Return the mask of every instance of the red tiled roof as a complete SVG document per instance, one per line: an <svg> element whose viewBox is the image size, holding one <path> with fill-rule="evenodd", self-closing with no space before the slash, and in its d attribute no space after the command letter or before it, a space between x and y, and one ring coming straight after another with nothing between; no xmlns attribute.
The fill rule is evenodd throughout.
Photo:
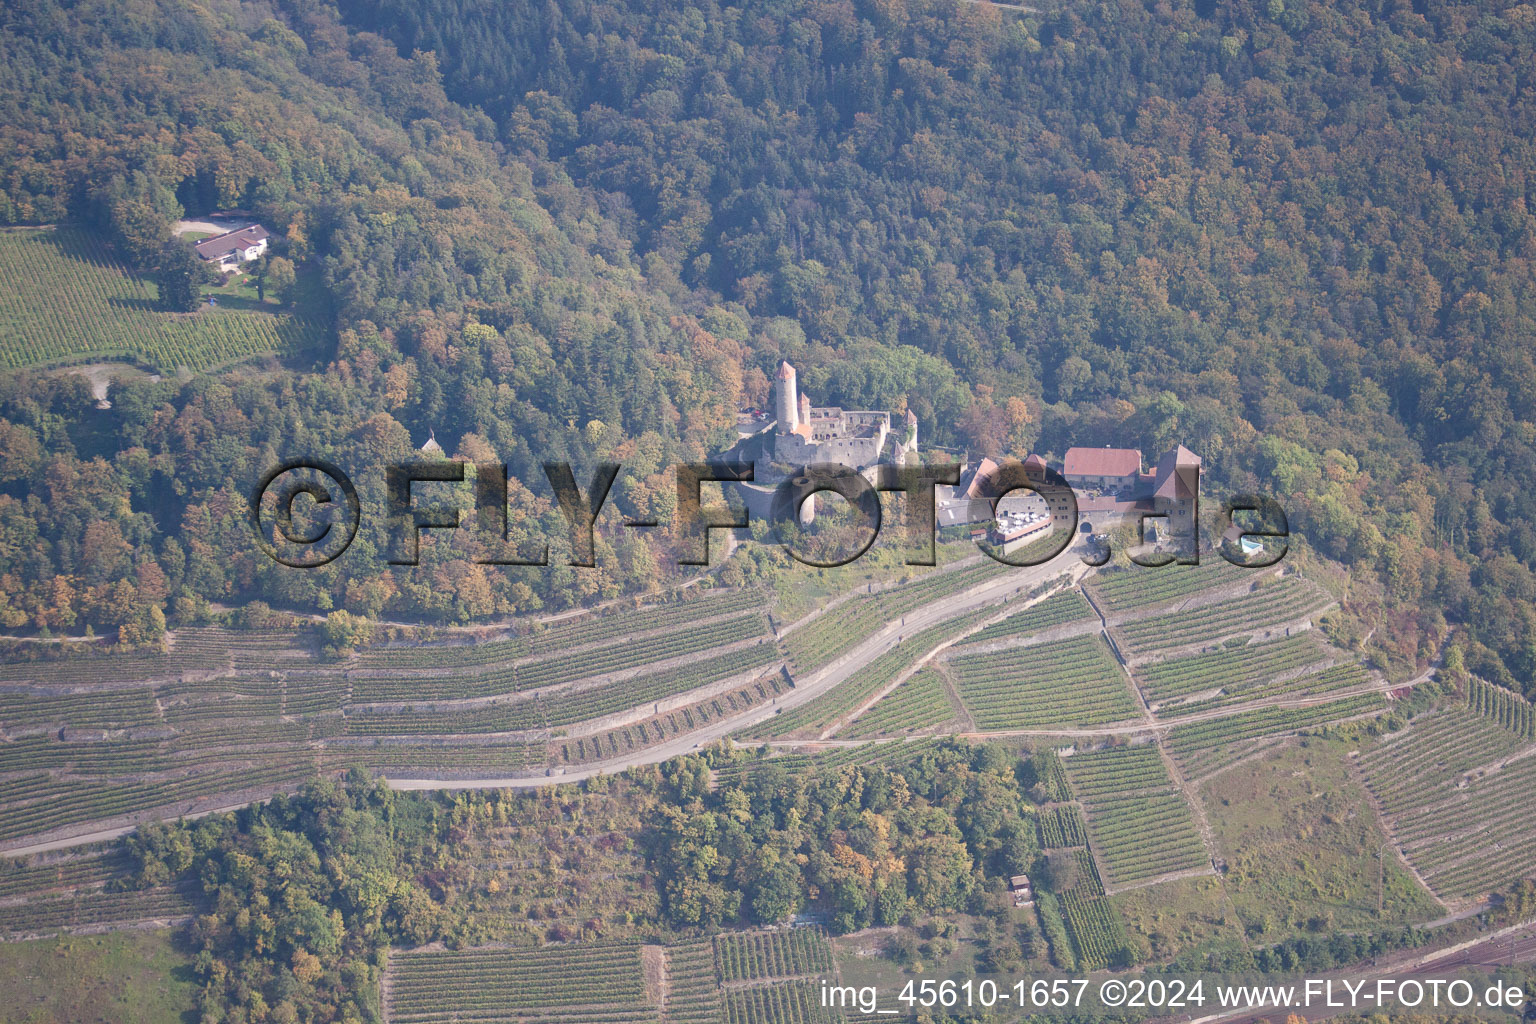
<svg viewBox="0 0 1536 1024"><path fill-rule="evenodd" d="M984 457L979 464L964 494L965 498L972 500L983 498L990 490L992 486L992 477L998 469L998 464L989 458Z"/></svg>
<svg viewBox="0 0 1536 1024"><path fill-rule="evenodd" d="M1197 490L1201 460L1181 444L1158 459L1154 480L1154 497L1170 500L1186 500L1195 496Z"/></svg>
<svg viewBox="0 0 1536 1024"><path fill-rule="evenodd" d="M194 244L194 248L198 256L205 260L218 259L231 252L245 249L270 236L265 228L259 224L255 224L206 239Z"/></svg>
<svg viewBox="0 0 1536 1024"><path fill-rule="evenodd" d="M1137 450L1126 449L1073 447L1066 451L1064 459L1064 475L1071 477L1077 476L1092 477L1123 477L1139 474L1141 466L1141 453Z"/></svg>

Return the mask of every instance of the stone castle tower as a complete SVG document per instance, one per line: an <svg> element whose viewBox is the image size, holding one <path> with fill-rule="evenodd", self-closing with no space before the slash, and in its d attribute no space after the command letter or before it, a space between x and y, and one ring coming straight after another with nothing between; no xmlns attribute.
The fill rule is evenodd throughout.
<svg viewBox="0 0 1536 1024"><path fill-rule="evenodd" d="M800 406L797 391L797 374L795 368L785 360L781 362L776 375L776 403L777 433L782 435L796 432L800 422L799 410Z"/></svg>

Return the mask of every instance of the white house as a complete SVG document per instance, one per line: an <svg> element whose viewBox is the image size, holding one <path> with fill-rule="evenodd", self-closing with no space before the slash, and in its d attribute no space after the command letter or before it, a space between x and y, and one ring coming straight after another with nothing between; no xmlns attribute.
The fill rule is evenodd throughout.
<svg viewBox="0 0 1536 1024"><path fill-rule="evenodd" d="M217 264L220 270L235 269L242 263L258 259L267 249L269 234L265 228L259 224L252 225L196 242L194 248L198 256L205 261Z"/></svg>

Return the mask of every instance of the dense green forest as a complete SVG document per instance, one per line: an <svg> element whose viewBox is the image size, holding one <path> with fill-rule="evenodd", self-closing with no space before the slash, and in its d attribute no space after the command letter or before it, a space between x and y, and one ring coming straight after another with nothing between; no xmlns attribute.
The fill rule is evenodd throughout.
<svg viewBox="0 0 1536 1024"><path fill-rule="evenodd" d="M529 490L542 494L539 460L616 458L637 468L616 490L617 514L667 513L668 462L721 449L736 405L761 403L776 359L791 358L817 400L918 413L926 441L1015 453L1112 442L1154 451L1181 441L1205 458L1210 493L1250 487L1283 496L1292 522L1318 550L1358 570L1353 608L1373 621L1376 645L1411 660L1459 624L1468 668L1518 688L1536 681L1536 545L1533 317L1536 12L1528 3L1068 3L1034 14L940 0L675 4L461 0L106 5L32 0L0 12L8 60L0 75L0 221L85 220L147 267L177 212L250 207L276 230L280 249L322 280L335 324L335 354L311 373L260 365L225 379L124 387L110 414L92 414L83 387L12 374L1 389L0 537L16 556L0 583L0 620L10 628L119 629L125 595L192 616L200 601L263 598L284 606L463 621L652 586L666 543L619 538L598 572L483 570L445 547L420 571L384 571L369 533L342 564L310 574L273 572L241 533L242 487L295 445L351 465L376 465L435 431L452 453L506 457ZM518 491L519 528L560 525L549 501Z"/></svg>
<svg viewBox="0 0 1536 1024"><path fill-rule="evenodd" d="M1039 805L1054 796L1048 778L1061 767L1053 751L1020 754L997 745L948 741L884 765L796 765L792 771L740 748L713 747L695 755L543 791L396 792L356 770L342 781L318 780L296 795L191 822L147 824L119 842L131 871L120 884L137 888L178 884L193 890L201 911L177 933L193 964L203 1022L379 1020L379 980L387 948L439 942L456 949L496 941L516 948L598 938L670 942L730 928L781 924L806 913L836 934L899 923L913 929L968 913L979 920L977 969L1004 976L1025 962L1070 955L1065 935L1018 920L1006 885L1009 875L1027 871L1046 901L1082 883L1075 860L1040 850L1035 826ZM1241 942L1206 943L1169 966L1175 971L1321 972L1427 942L1431 933L1402 926L1374 932L1303 934L1253 949ZM635 850L640 874L621 874L617 889L591 891L575 880L587 870L620 868L613 854ZM1532 881L1501 891L1494 920L1518 920L1536 899ZM524 863L523 873L538 883L538 861L562 880L533 899L497 866ZM578 927L551 920L568 904L591 916ZM892 954L913 966L927 953L897 945ZM1146 950L1126 947L1115 954L1120 963L1145 961ZM502 882L516 887L511 908L494 902ZM634 902L636 895L660 892L660 901Z"/></svg>
<svg viewBox="0 0 1536 1024"><path fill-rule="evenodd" d="M297 796L189 823L146 825L123 841L134 870L129 884L147 886L179 881L198 887L207 910L183 931L201 984L202 1020L377 1020L377 981L385 947L443 940L455 946L475 935L474 915L453 881L487 833L508 822L556 821L526 853L548 855L557 834L596 848L605 840L603 806L620 806L634 833L620 839L644 849L650 887L665 894L658 914L626 916L631 932L661 938L737 924L782 923L804 909L819 908L836 932L943 912L986 909L988 892L1003 893L1002 874L1034 869L1039 856L1030 796L1035 767L998 747L951 744L899 767L775 769L731 775L710 786L711 769L751 760L753 755L718 748L608 780L536 793L474 792L452 795L402 795L356 772L342 784L319 781ZM1011 922L995 939L1018 963L1019 939ZM598 935L619 927L603 916L588 925ZM525 936L523 941L571 938L562 934Z"/></svg>

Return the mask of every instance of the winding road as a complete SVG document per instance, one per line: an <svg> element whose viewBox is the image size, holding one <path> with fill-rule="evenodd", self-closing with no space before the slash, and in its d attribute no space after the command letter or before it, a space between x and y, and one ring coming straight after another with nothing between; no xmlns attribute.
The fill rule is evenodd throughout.
<svg viewBox="0 0 1536 1024"><path fill-rule="evenodd" d="M931 606L921 608L891 622L836 661L795 680L795 688L771 702L622 757L590 763L574 769L553 769L544 774L470 779L407 777L386 779L389 785L396 790L533 788L615 774L634 766L660 763L709 745L741 729L808 702L836 686L897 645L903 636L915 634L927 627L1032 588L1065 572L1081 575L1081 542L1075 542L1050 561L1003 575Z"/></svg>

